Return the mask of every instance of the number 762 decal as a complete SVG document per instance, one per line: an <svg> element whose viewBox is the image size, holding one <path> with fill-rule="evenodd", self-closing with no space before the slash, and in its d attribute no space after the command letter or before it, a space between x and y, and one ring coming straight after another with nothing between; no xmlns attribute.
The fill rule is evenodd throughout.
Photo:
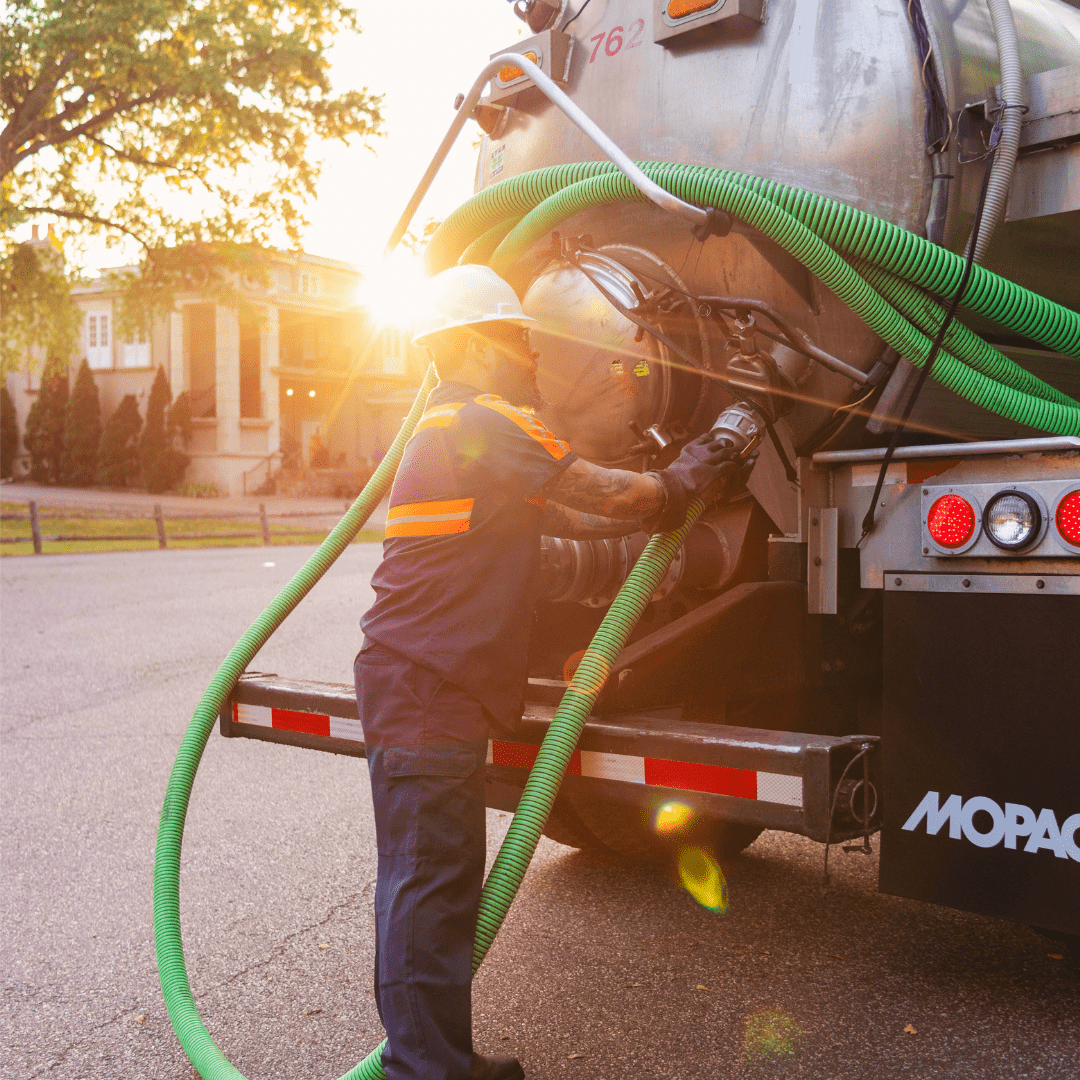
<svg viewBox="0 0 1080 1080"><path fill-rule="evenodd" d="M622 50L625 42L625 49L637 48L641 44L640 36L644 29L644 20L638 17L625 28L619 24L606 31L602 31L590 39L593 46L589 61L590 65L596 60L602 48L605 55L609 57L614 57Z"/></svg>

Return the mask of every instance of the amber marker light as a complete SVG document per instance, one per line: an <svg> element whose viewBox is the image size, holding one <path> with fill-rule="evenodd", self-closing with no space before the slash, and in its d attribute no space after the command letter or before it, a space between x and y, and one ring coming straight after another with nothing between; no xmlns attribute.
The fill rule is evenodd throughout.
<svg viewBox="0 0 1080 1080"><path fill-rule="evenodd" d="M507 66L499 70L498 75L499 81L505 84L513 81L524 76L525 72L521 69L515 66ZM521 54L527 59L536 64L538 59L536 53L531 50Z"/></svg>
<svg viewBox="0 0 1080 1080"><path fill-rule="evenodd" d="M676 20L700 13L710 8L718 6L715 0L670 0L667 9L667 14L670 19Z"/></svg>

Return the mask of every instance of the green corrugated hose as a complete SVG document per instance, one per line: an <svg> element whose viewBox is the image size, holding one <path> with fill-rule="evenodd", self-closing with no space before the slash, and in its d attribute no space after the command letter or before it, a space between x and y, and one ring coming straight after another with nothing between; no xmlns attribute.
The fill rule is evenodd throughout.
<svg viewBox="0 0 1080 1080"><path fill-rule="evenodd" d="M771 180L707 167L664 162L641 161L637 163L651 179L688 202L725 209L758 228L757 222L724 205L725 200L737 206L740 202L730 188L739 187L756 195L794 221L806 227L828 245L854 258L861 258L937 295L951 296L963 275L964 258L894 224L829 198ZM509 216L521 216L571 184L605 176L622 176L610 161L558 165L515 176L484 189L448 216L430 241L424 258L432 273L452 265L472 240ZM1080 357L1080 315L975 264L962 306L1070 356ZM624 179L616 197L643 202L645 198Z"/></svg>
<svg viewBox="0 0 1080 1080"><path fill-rule="evenodd" d="M685 166L664 177L664 186L683 199L729 211L781 245L814 273L896 351L922 367L933 343L906 311L898 310L813 231L776 205L717 170L689 170ZM936 379L959 396L1008 419L1054 434L1080 436L1080 405L1066 398L1064 403L1041 396L1030 376L999 353L998 367L1013 373L1009 383L997 380L968 365L948 351L943 349L932 371ZM620 172L606 172L561 188L528 211L501 242L489 261L495 270L503 274L542 237L570 217L582 211L620 201L640 201L644 198ZM1041 304L1080 321L1080 316L1043 299ZM911 303L908 292L893 292L894 303ZM1046 320L1056 327L1062 320ZM1049 387L1045 390L1064 399Z"/></svg>
<svg viewBox="0 0 1080 1080"><path fill-rule="evenodd" d="M232 649L205 692L183 738L167 787L158 835L154 882L154 927L159 974L168 1014L181 1045L203 1080L244 1080L210 1036L194 1004L185 966L179 916L179 868L186 811L198 765L213 725L241 674L267 640L347 546L388 489L436 377L431 368L389 452L341 522ZM579 664L545 736L508 831L482 891L473 958L474 973L493 942L527 870L582 729L614 661L693 524L704 510L703 502L692 499L684 526L672 533L654 535L616 597ZM380 1045L341 1078L345 1080L385 1080Z"/></svg>

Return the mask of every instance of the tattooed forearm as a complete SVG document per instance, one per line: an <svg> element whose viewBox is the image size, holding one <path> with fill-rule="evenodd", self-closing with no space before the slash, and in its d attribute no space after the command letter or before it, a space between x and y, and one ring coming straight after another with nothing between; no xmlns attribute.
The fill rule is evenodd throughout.
<svg viewBox="0 0 1080 1080"><path fill-rule="evenodd" d="M640 528L636 521L621 520L585 513L548 501L545 507L542 523L542 533L547 536L559 537L571 539L595 539L626 536Z"/></svg>
<svg viewBox="0 0 1080 1080"><path fill-rule="evenodd" d="M639 520L660 512L665 498L662 483L655 477L623 470L602 468L578 458L539 489L545 497L578 511L624 520Z"/></svg>

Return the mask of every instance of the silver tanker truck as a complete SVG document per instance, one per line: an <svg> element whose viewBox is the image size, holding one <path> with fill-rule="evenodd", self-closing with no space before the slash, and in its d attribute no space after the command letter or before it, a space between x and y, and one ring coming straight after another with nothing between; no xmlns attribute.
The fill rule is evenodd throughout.
<svg viewBox="0 0 1080 1080"><path fill-rule="evenodd" d="M662 467L686 439L741 411L764 431L746 495L706 513L688 536L606 681L545 830L556 841L650 858L692 841L728 857L771 828L821 841L864 852L879 833L882 891L1022 922L1059 935L1080 935L1080 436L1080 340L1070 328L1080 305L1080 9L1055 0L526 0L516 6L529 28L459 102L455 133L469 116L483 128L473 200L444 223L427 250L432 271L457 261L488 261L507 276L544 329L537 337L546 423L590 461L633 470ZM513 810L539 743L577 661L647 539L642 535L597 542L544 538L544 595L536 614L526 713L518 738L489 745L489 806ZM353 689L253 674L243 677L220 719L221 733L363 755ZM913 393L968 254L971 280L922 392Z"/></svg>

